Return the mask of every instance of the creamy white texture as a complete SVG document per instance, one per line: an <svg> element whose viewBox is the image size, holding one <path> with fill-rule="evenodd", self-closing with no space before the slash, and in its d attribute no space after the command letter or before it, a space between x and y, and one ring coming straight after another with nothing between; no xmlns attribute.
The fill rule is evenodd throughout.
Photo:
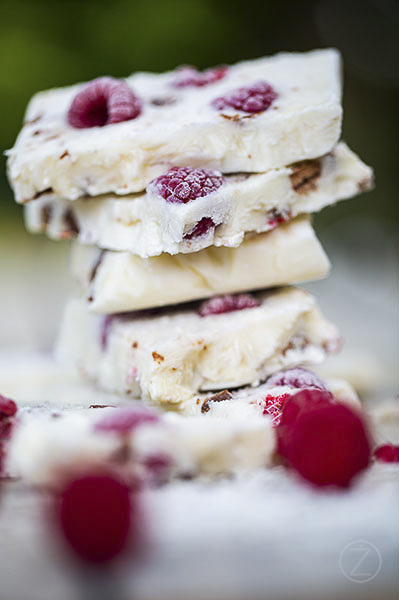
<svg viewBox="0 0 399 600"><path fill-rule="evenodd" d="M293 221L278 227L273 231L249 238L237 248L220 248L210 247L196 253L180 255L163 255L144 259L126 252L101 251L97 248L73 244L70 259L70 270L80 289L88 301L90 311L101 313L114 313L179 303L216 295L248 290L263 289L286 284L298 283L323 277L329 272L329 262L307 218L298 218Z"/></svg>
<svg viewBox="0 0 399 600"><path fill-rule="evenodd" d="M295 394L299 389L286 386L272 388L264 384L256 388L248 387L232 393L232 398L227 401L212 403L208 413L201 413L201 407L206 395L202 394L200 405L193 401L187 404L184 416L173 413L159 413L160 421L142 425L131 433L120 437L117 433L96 431L95 425L121 409L117 407L89 408L82 406L69 407L53 405L51 407L30 405L19 408L18 423L7 447L5 471L13 477L19 477L32 484L55 487L71 472L76 473L112 462L123 446L130 448L130 459L126 459L122 467L125 472L131 475L138 474L148 456L163 456L170 459L169 477L185 475L226 475L247 472L272 465L275 446L275 437L271 418L263 413L262 400L266 395ZM326 386L338 400L359 407L359 400L351 387L343 380L327 381ZM74 402L79 405L80 390L76 387ZM60 376L58 386L62 396L64 383ZM83 398L87 394L82 384Z"/></svg>
<svg viewBox="0 0 399 600"><path fill-rule="evenodd" d="M97 195L107 193L125 194L142 191L147 183L173 165L215 168L225 173L244 172L261 172L325 154L333 148L340 136L342 112L341 103L340 60L337 50L328 49L299 54L282 53L275 56L242 62L230 68L225 78L213 84L202 87L173 88L171 84L176 75L175 71L163 74L138 73L125 80L143 102L143 113L134 120L102 127L75 129L67 125L66 116L73 99L80 89L80 85L43 92L34 96L28 107L23 128L9 154L8 168L9 178L18 202L26 202L50 187L59 197L74 200L85 195ZM232 109L216 110L211 104L214 99L242 86L249 86L261 80L267 81L276 90L278 97L267 111L249 115ZM174 99L173 103L155 106L153 100Z"/></svg>
<svg viewBox="0 0 399 600"><path fill-rule="evenodd" d="M142 194L120 198L113 196L77 200L74 204L48 193L25 206L25 221L28 229L35 233L44 231L53 239L63 239L70 236L75 237L82 244L94 244L105 249L128 251L144 258L165 253L191 253L212 245L234 247L240 246L246 233L254 232L259 233L273 229L280 218L287 220L301 214L315 212L339 200L353 196L359 191L370 187L372 180L372 171L343 143L339 143L330 154L300 166L280 168L260 174L226 176L224 184L216 192L184 204L169 203L152 191ZM203 217L211 218L216 227L212 227L203 235L190 239L184 238Z"/></svg>
<svg viewBox="0 0 399 600"><path fill-rule="evenodd" d="M76 366L82 375L96 382L100 388L134 397L143 397L146 401L156 404L178 405L190 399L200 391L233 388L249 384L255 385L278 369L305 363L319 363L332 351L340 347L337 329L325 319L316 307L314 298L302 290L292 287L259 294L260 305L254 308L203 317L193 308L181 308L162 315L113 317L104 330L105 318L90 313L82 299L72 299L67 305L58 342L58 356Z"/></svg>

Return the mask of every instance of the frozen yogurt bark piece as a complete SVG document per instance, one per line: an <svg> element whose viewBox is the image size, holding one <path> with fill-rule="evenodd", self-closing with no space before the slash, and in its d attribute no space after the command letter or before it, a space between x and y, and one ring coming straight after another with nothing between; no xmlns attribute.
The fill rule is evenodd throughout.
<svg viewBox="0 0 399 600"><path fill-rule="evenodd" d="M274 427L277 423L285 399L301 390L294 385L274 386L266 383L256 387L248 387L232 392L222 392L213 396L202 394L200 403L192 402L187 405L185 415L149 411L137 401L123 407L107 406L84 407L84 400L79 407L79 388L75 389L75 407L23 405L19 408L17 424L8 443L5 458L5 471L11 476L39 486L56 487L68 474L115 463L115 457L120 456L118 467L123 469L127 476L139 478L145 483L151 483L151 468L157 468L165 479L183 476L239 474L272 465L275 446ZM320 383L332 393L337 401L360 406L356 394L347 382L326 380ZM58 385L61 392L64 384L61 378Z"/></svg>
<svg viewBox="0 0 399 600"><path fill-rule="evenodd" d="M208 297L213 295L260 289L312 280L325 276L329 269L329 262L307 217L300 217L269 232L248 238L237 248L220 248L210 247L196 253L173 255L165 254L145 259L126 252L102 251L95 247L83 246L76 243L72 246L70 269L82 292L88 301L89 310L100 313L113 313L174 304Z"/></svg>
<svg viewBox="0 0 399 600"><path fill-rule="evenodd" d="M343 143L339 143L330 153L320 158L309 160L258 174L239 174L223 176L215 171L179 168L170 170L167 174L149 184L145 193L118 198L114 195L80 199L73 203L48 193L25 206L25 219L27 227L33 233L45 232L53 239L77 238L81 244L94 244L104 249L127 251L145 258L167 252L171 254L195 252L211 245L236 247L241 244L246 234L265 232L298 215L315 212L342 199L350 197L372 185L372 171ZM174 181L180 182L176 192L166 198L167 185Z"/></svg>
<svg viewBox="0 0 399 600"><path fill-rule="evenodd" d="M249 384L255 385L279 369L301 364L321 362L329 352L339 349L341 340L335 327L324 318L316 306L314 298L303 290L292 288L284 288L255 295L217 296L198 305L188 305L151 312L124 313L117 315L101 316L89 313L85 301L73 298L67 305L58 342L57 354L62 359L74 365L83 376L90 379L103 389L133 397L142 397L147 402L177 406L183 402L191 399L200 391L235 388Z"/></svg>
<svg viewBox="0 0 399 600"><path fill-rule="evenodd" d="M186 166L216 169L224 173L247 172L260 172L324 155L333 149L340 136L342 111L341 104L340 57L335 49L325 49L304 53L292 54L288 53L242 62L230 67L199 73L194 70L180 69L163 74L136 73L122 82L111 78L103 78L87 84L46 91L34 96L28 107L23 128L9 154L8 171L17 202L28 202L51 190L58 196L72 201L84 195L94 196L108 193L127 194L144 190L148 183L172 166Z"/></svg>

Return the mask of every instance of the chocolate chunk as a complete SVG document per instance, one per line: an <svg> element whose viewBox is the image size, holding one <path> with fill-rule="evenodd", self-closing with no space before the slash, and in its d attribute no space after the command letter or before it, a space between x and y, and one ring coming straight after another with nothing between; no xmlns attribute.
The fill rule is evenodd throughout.
<svg viewBox="0 0 399 600"><path fill-rule="evenodd" d="M291 170L290 179L292 187L296 192L300 194L315 190L317 187L317 181L321 174L321 162L317 159L310 160L304 160L291 165Z"/></svg>
<svg viewBox="0 0 399 600"><path fill-rule="evenodd" d="M211 408L210 404L214 402L219 402L229 400L231 400L233 396L227 389L216 394L205 399L205 400L202 405L201 409L201 413L208 413Z"/></svg>

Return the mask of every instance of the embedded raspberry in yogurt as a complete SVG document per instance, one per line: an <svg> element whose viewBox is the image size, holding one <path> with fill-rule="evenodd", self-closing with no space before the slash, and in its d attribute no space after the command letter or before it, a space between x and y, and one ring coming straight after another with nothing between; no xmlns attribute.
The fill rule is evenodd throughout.
<svg viewBox="0 0 399 600"><path fill-rule="evenodd" d="M230 108L252 114L266 111L277 98L277 94L271 85L263 81L261 81L251 86L239 88L221 97L216 98L212 102L212 106L219 110L229 109Z"/></svg>
<svg viewBox="0 0 399 600"><path fill-rule="evenodd" d="M173 167L164 174L153 180L148 187L149 191L155 190L156 193L169 202L174 203L186 203L214 192L222 186L224 182L223 176L217 171L188 167Z"/></svg>
<svg viewBox="0 0 399 600"><path fill-rule="evenodd" d="M228 71L228 67L223 65L206 70L202 72L198 71L195 67L189 66L183 66L178 69L176 77L172 83L173 86L178 88L191 87L203 87L219 81L225 77Z"/></svg>
<svg viewBox="0 0 399 600"><path fill-rule="evenodd" d="M183 239L190 240L204 235L211 229L215 227L215 223L211 218L207 217L203 217L195 226L190 232L184 235Z"/></svg>
<svg viewBox="0 0 399 600"><path fill-rule="evenodd" d="M276 372L267 380L268 387L283 386L288 386L296 388L315 388L321 390L326 390L326 388L322 381L312 372L301 367L297 367Z"/></svg>
<svg viewBox="0 0 399 600"><path fill-rule="evenodd" d="M144 407L129 407L127 408L119 408L111 411L95 424L94 427L95 431L109 432L113 432L124 435L129 433L138 427L143 424L154 423L159 422L159 416L154 412Z"/></svg>
<svg viewBox="0 0 399 600"><path fill-rule="evenodd" d="M381 445L375 449L374 454L374 458L378 461L389 463L399 463L399 445L390 444L389 442L385 444Z"/></svg>
<svg viewBox="0 0 399 600"><path fill-rule="evenodd" d="M236 295L227 295L214 297L205 301L200 305L199 312L200 316L204 317L206 316L242 310L252 308L259 306L259 302L255 297L250 294L238 294Z"/></svg>
<svg viewBox="0 0 399 600"><path fill-rule="evenodd" d="M360 413L343 404L336 402L329 392L313 389L305 389L287 399L283 408L280 422L276 429L279 453L285 460L287 465L312 484L319 487L331 486L348 487L355 477L369 465L371 449L370 438L365 422Z"/></svg>
<svg viewBox="0 0 399 600"><path fill-rule="evenodd" d="M67 118L69 125L75 128L87 128L112 124L134 119L140 115L142 108L142 103L125 82L111 77L100 77L84 85L74 98L70 107Z"/></svg>

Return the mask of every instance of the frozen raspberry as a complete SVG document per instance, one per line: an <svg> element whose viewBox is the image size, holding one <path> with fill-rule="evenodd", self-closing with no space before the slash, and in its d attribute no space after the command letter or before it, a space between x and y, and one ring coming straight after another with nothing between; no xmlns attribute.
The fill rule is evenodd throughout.
<svg viewBox="0 0 399 600"><path fill-rule="evenodd" d="M70 107L67 118L70 126L77 128L86 128L98 126L104 126L134 119L141 113L142 105L139 99L125 82L109 77L100 77L84 85L74 98Z"/></svg>
<svg viewBox="0 0 399 600"><path fill-rule="evenodd" d="M263 415L267 415L271 417L273 426L277 426L280 422L282 409L285 402L292 394L284 393L279 395L268 394L265 399L260 402L260 405L263 409Z"/></svg>
<svg viewBox="0 0 399 600"><path fill-rule="evenodd" d="M178 88L189 87L203 87L218 81L224 78L228 71L228 67L222 65L217 67L206 70L204 72L200 72L195 68L191 66L184 66L179 68L175 79L172 83L173 86Z"/></svg>
<svg viewBox="0 0 399 600"><path fill-rule="evenodd" d="M146 423L154 423L159 421L158 415L145 407L130 407L117 409L109 413L95 424L94 428L96 431L111 432L122 434L128 434L133 430L139 426Z"/></svg>
<svg viewBox="0 0 399 600"><path fill-rule="evenodd" d="M279 452L289 466L299 473L304 479L319 487L331 486L347 487L356 475L368 466L370 459L370 438L364 421L359 413L342 404L335 402L333 396L327 392L313 389L301 391L287 399L283 408L280 423L276 428Z"/></svg>
<svg viewBox="0 0 399 600"><path fill-rule="evenodd" d="M277 97L277 94L271 85L265 82L261 81L249 87L244 87L236 89L225 96L216 98L212 102L212 106L219 110L230 108L244 112L251 113L257 113L265 111L268 109Z"/></svg>
<svg viewBox="0 0 399 600"><path fill-rule="evenodd" d="M205 196L217 190L224 182L223 176L217 171L187 167L173 167L150 183L148 187L149 190L153 189L167 201L173 203L186 203L197 198Z"/></svg>
<svg viewBox="0 0 399 600"><path fill-rule="evenodd" d="M61 492L56 504L56 523L60 528L64 538L73 552L82 559L92 563L105 563L117 557L127 546L129 532L135 524L133 519L137 519L134 502L132 503L127 485L113 475L92 473L70 481Z"/></svg>
<svg viewBox="0 0 399 600"><path fill-rule="evenodd" d="M14 418L17 411L17 407L16 403L12 400L0 395L0 442L9 439L14 422Z"/></svg>
<svg viewBox="0 0 399 600"><path fill-rule="evenodd" d="M380 446L376 448L374 452L374 456L376 460L388 463L394 463L399 462L399 445L396 445L387 443Z"/></svg>
<svg viewBox="0 0 399 600"><path fill-rule="evenodd" d="M306 369L299 367L279 371L272 375L267 381L268 387L283 386L288 386L296 388L315 388L321 390L326 390L326 388L322 381L312 372Z"/></svg>
<svg viewBox="0 0 399 600"><path fill-rule="evenodd" d="M188 240L199 237L206 234L210 229L215 227L215 223L211 218L207 217L203 217L195 226L189 233L185 234L183 239Z"/></svg>
<svg viewBox="0 0 399 600"><path fill-rule="evenodd" d="M231 295L217 296L205 301L200 305L199 312L200 316L204 317L210 315L221 314L223 313L252 308L259 306L259 301L253 296L249 294L239 294L235 295Z"/></svg>

